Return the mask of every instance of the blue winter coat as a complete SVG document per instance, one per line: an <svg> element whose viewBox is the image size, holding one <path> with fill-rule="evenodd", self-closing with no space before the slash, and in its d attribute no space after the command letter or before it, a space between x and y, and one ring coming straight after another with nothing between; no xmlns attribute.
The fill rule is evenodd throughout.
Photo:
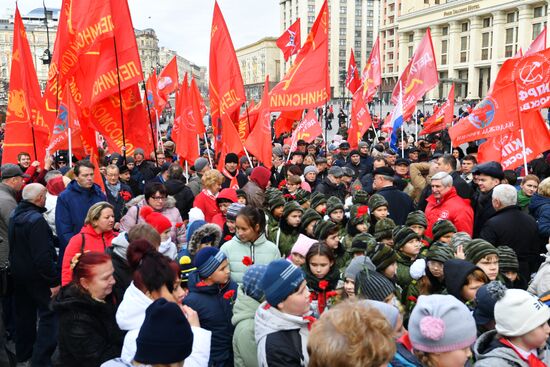
<svg viewBox="0 0 550 367"><path fill-rule="evenodd" d="M550 198L542 196L537 193L535 193L532 197L531 201L529 205L529 210L530 214L534 217L537 222L539 235L543 238L548 239L550 236Z"/></svg>
<svg viewBox="0 0 550 367"><path fill-rule="evenodd" d="M232 314L232 305L237 295L237 283L231 281L225 285L196 286L201 280L197 271L193 271L189 277L189 293L185 298L183 303L195 310L198 314L201 327L212 332L211 347L209 365L222 365L233 366L233 361L232 339L233 337L234 327L231 322ZM234 291L233 300L226 300L223 295L230 290Z"/></svg>
<svg viewBox="0 0 550 367"><path fill-rule="evenodd" d="M55 215L55 222L57 234L60 244L60 250L64 250L71 238L80 231L84 223L85 218L90 207L94 204L101 201L106 201L106 197L97 184L93 184L92 188L88 190L83 188L73 179L66 188L58 197ZM60 258L62 258L62 254L60 251Z"/></svg>

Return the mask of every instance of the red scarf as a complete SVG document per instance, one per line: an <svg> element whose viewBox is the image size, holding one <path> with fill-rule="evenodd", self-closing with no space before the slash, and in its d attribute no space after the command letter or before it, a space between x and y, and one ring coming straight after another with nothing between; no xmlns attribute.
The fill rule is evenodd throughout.
<svg viewBox="0 0 550 367"><path fill-rule="evenodd" d="M547 365L543 362L536 356L532 353L530 353L528 358L526 359L516 348L510 341L504 338L500 338L499 341L500 342L504 345L512 349L516 354L519 358L525 362L527 362L530 367L546 367Z"/></svg>

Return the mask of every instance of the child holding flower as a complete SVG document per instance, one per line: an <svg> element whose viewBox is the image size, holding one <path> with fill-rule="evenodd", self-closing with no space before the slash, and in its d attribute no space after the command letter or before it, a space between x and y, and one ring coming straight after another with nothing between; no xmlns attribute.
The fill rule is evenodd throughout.
<svg viewBox="0 0 550 367"><path fill-rule="evenodd" d="M339 286L340 274L338 269L335 265L335 256L332 250L326 244L320 243L315 243L310 248L306 256L306 263L304 267L304 272L307 284L311 294L311 305L315 316L320 316L331 303L331 298L339 294L335 291Z"/></svg>

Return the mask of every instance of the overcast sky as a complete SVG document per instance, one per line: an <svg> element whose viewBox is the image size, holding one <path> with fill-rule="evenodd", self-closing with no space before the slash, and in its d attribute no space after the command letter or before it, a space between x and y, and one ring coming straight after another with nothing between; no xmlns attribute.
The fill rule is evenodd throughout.
<svg viewBox="0 0 550 367"><path fill-rule="evenodd" d="M175 50L182 56L193 62L202 66L208 66L209 46L209 40L214 0L128 0L133 21L134 27L139 29L148 28L153 28L156 32L160 45ZM279 37L279 0L219 0L218 2L230 32L235 48L241 47L267 36ZM38 7L42 7L42 0L19 0L20 13L25 14ZM0 0L0 9L15 8L15 0ZM59 8L62 0L45 0L47 7Z"/></svg>

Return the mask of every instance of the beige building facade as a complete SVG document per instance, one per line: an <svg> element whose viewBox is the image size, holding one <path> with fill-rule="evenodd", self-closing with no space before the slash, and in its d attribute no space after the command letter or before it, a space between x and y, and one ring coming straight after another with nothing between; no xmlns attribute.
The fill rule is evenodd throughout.
<svg viewBox="0 0 550 367"><path fill-rule="evenodd" d="M439 87L429 92L425 98L445 98L452 83L455 83L455 97L459 100L478 100L483 97L496 77L500 67L506 59L514 56L520 48L524 51L528 48L534 38L542 31L548 20L548 1L534 0L483 0L449 1L439 4L434 3L427 6L423 0L406 0L398 17L398 73L390 72L388 60L382 60L384 78L394 85L400 73L406 66L414 50L424 36L426 29L430 26L440 81ZM386 90L383 97L389 97Z"/></svg>
<svg viewBox="0 0 550 367"><path fill-rule="evenodd" d="M282 54L276 43L277 38L271 37L266 37L258 41L235 50L239 64L247 98L258 101L262 98L264 84L266 75L269 75L270 89L281 80L281 60L283 60Z"/></svg>
<svg viewBox="0 0 550 367"><path fill-rule="evenodd" d="M329 33L329 59L331 94L332 98L351 97L349 91L343 87L345 83L345 77L352 47L358 68L360 72L367 61L378 31L380 0L328 0L330 18ZM323 0L279 0L280 6L280 29L281 35L299 17L301 21L301 42L304 43L323 3ZM281 73L284 74L289 68L295 57L291 57L287 63L281 54Z"/></svg>

